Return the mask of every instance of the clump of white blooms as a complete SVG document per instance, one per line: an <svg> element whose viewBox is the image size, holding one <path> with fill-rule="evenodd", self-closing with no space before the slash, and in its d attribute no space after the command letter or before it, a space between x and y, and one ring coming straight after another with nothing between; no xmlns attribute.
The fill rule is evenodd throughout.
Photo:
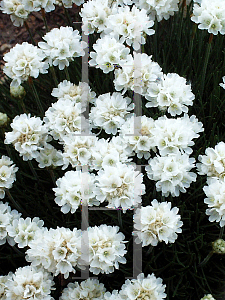
<svg viewBox="0 0 225 300"><path fill-rule="evenodd" d="M29 77L37 78L41 72L42 74L46 73L49 66L44 59L45 59L45 55L43 51L37 47L33 45L26 42L21 43L23 44L17 44L12 48L11 48L9 52L4 55L3 60L6 62L4 66L3 71L6 75L12 79L11 86L19 86L23 81L27 81Z"/></svg>
<svg viewBox="0 0 225 300"><path fill-rule="evenodd" d="M54 167L62 166L64 164L63 160L63 156L61 151L54 148L52 145L48 144L47 147L44 148L40 150L38 156L34 159L39 163L38 166L40 168L51 167L55 168Z"/></svg>
<svg viewBox="0 0 225 300"><path fill-rule="evenodd" d="M219 239L215 240L212 244L213 252L216 253L221 254L225 254L225 241L222 239Z"/></svg>
<svg viewBox="0 0 225 300"><path fill-rule="evenodd" d="M95 32L101 32L107 28L107 24L106 21L108 17L112 12L112 10L109 4L110 4L110 0L91 0L86 2L85 2L82 8L81 7L81 12L79 13L82 18L83 26L82 24L82 29L86 35L91 34Z"/></svg>
<svg viewBox="0 0 225 300"><path fill-rule="evenodd" d="M32 218L28 217L25 219L21 218L13 220L10 225L8 225L6 229L7 229L8 235L14 239L14 244L17 243L19 248L23 248L29 246L31 241L34 239L35 233L38 229L42 228L44 224L44 222L37 217L36 217L31 220L31 219Z"/></svg>
<svg viewBox="0 0 225 300"><path fill-rule="evenodd" d="M142 9L142 8L146 10L150 17L150 18L154 20L156 17L158 22L159 22L163 19L168 20L172 15L173 17L175 11L176 13L179 9L179 5L178 7L179 1L180 0L134 0L134 1L139 8Z"/></svg>
<svg viewBox="0 0 225 300"><path fill-rule="evenodd" d="M212 177L223 178L225 175L225 144L224 142L220 142L214 147L216 148L210 148L210 147L205 150L205 155L199 155L198 159L202 163L197 163L198 173L201 175L207 175L208 177Z"/></svg>
<svg viewBox="0 0 225 300"><path fill-rule="evenodd" d="M54 300L50 295L51 291L53 288L54 282L52 276L47 272L42 269L38 269L32 266L26 266L22 268L18 268L14 274L12 274L12 278L8 279L6 283L7 290L6 291L6 300L12 300L25 299L30 300L34 299L39 300Z"/></svg>
<svg viewBox="0 0 225 300"><path fill-rule="evenodd" d="M131 9L128 5L123 7L113 7L112 12L108 17L106 22L107 24L107 29L103 30L105 34L109 34L118 38L119 38L122 43L126 42L127 46L132 46L136 51L140 49L140 45L145 44L146 40L145 39L145 35L151 35L156 32L151 28L154 24L154 20L150 20L145 9L140 10L134 5Z"/></svg>
<svg viewBox="0 0 225 300"><path fill-rule="evenodd" d="M180 150L182 154L183 153L191 154L193 150L190 147L194 145L193 139L199 137L198 133L203 131L203 125L193 114L190 118L186 113L183 117L174 119L164 116L157 119L154 123L154 128L152 129L152 133L155 145L158 149L161 156L165 156L172 153L178 153Z"/></svg>
<svg viewBox="0 0 225 300"><path fill-rule="evenodd" d="M95 188L96 197L100 202L107 201L108 203L107 208L122 208L123 212L125 213L127 209L130 209L137 206L141 201L141 195L145 194L145 186L143 183L143 174L138 171L135 171L134 165L126 165L119 162L115 167L111 166L105 166L103 170L99 170L98 175L96 178L96 190Z"/></svg>
<svg viewBox="0 0 225 300"><path fill-rule="evenodd" d="M68 67L70 62L74 60L75 57L85 56L84 50L87 46L87 42L81 41L81 37L78 30L73 30L73 28L68 26L64 27L62 26L59 28L54 28L49 32L45 34L43 38L46 42L39 42L38 45L43 51L46 57L46 62L48 62L50 66L58 66L61 71L66 67Z"/></svg>
<svg viewBox="0 0 225 300"><path fill-rule="evenodd" d="M217 300L210 294L205 295L203 298L199 299L201 300Z"/></svg>
<svg viewBox="0 0 225 300"><path fill-rule="evenodd" d="M12 273L10 272L9 274L4 276L0 276L0 299L3 300L8 300L7 295L6 295L8 290L7 285L6 286L7 281L12 280Z"/></svg>
<svg viewBox="0 0 225 300"><path fill-rule="evenodd" d="M191 18L192 21L198 24L198 28L201 29L207 29L209 33L211 33L215 35L219 34L217 33L225 34L225 2L220 0L213 0L215 1L207 0L203 0L199 3L194 3L193 11L193 15Z"/></svg>
<svg viewBox="0 0 225 300"><path fill-rule="evenodd" d="M100 283L98 279L94 279L88 278L87 280L83 281L79 284L78 282L73 283L69 283L67 287L63 289L62 296L58 299L63 300L81 300L86 299L91 300L104 299L104 294L106 290L104 286L104 284Z"/></svg>
<svg viewBox="0 0 225 300"><path fill-rule="evenodd" d="M131 90L144 96L149 93L146 93L151 83L156 81L160 77L162 76L161 67L156 62L152 61L151 57L144 53L138 53L134 52L133 54L134 56L131 60L120 67L123 67L115 70L115 77L114 81L115 89L124 93L128 90Z"/></svg>
<svg viewBox="0 0 225 300"><path fill-rule="evenodd" d="M113 166L115 167L119 162L122 163L127 163L131 161L132 160L127 157L130 155L130 151L127 151L126 146L127 148L127 144L124 139L120 136L113 136L111 140L110 141L102 138L103 139L96 140L95 144L91 149L92 161L92 165L89 167L96 170L102 169L100 168L105 168L105 166Z"/></svg>
<svg viewBox="0 0 225 300"><path fill-rule="evenodd" d="M95 205L99 205L100 203L95 197L94 188L95 190L95 175L87 172L75 171L69 171L61 178L59 178L56 182L57 187L52 189L55 193L56 199L55 197L55 202L61 207L61 211L65 214L71 211L71 213L75 213L75 212L81 204L91 206Z"/></svg>
<svg viewBox="0 0 225 300"><path fill-rule="evenodd" d="M70 135L74 133L79 134L86 129L89 125L85 119L81 114L84 112L84 108L82 108L81 103L72 102L71 100L67 99L60 99L51 105L45 113L44 121L49 132L53 136L55 140L60 139L58 140L63 140L65 135Z"/></svg>
<svg viewBox="0 0 225 300"><path fill-rule="evenodd" d="M8 121L8 117L7 114L0 112L0 127L2 127L6 126Z"/></svg>
<svg viewBox="0 0 225 300"><path fill-rule="evenodd" d="M218 84L224 89L225 89L225 76L222 77L223 83Z"/></svg>
<svg viewBox="0 0 225 300"><path fill-rule="evenodd" d="M209 207L206 211L206 215L210 216L209 217L209 221L212 222L219 222L219 224L222 228L225 224L225 178L221 179L215 178L208 178L207 182L209 186L205 186L204 185L203 190L207 198L204 199L204 203L206 203Z"/></svg>
<svg viewBox="0 0 225 300"><path fill-rule="evenodd" d="M5 196L5 189L9 189L12 187L13 183L16 179L16 175L15 175L18 170L18 166L17 168L16 166L10 158L4 155L0 158L0 199L3 199Z"/></svg>
<svg viewBox="0 0 225 300"><path fill-rule="evenodd" d="M69 164L71 164L73 168L78 166L87 165L91 165L92 163L92 155L91 150L94 146L97 139L97 137L93 135L94 136L90 135L91 136L68 136L64 138L63 143L64 147L63 158L64 164L63 169L67 168Z"/></svg>
<svg viewBox="0 0 225 300"><path fill-rule="evenodd" d="M57 227L57 229L50 229L44 228L37 231L33 239L29 245L30 248L26 252L26 260L31 263L32 266L38 267L42 267L49 272L53 273L55 277L56 276L61 273L66 280L69 276L70 272L76 273L75 267L84 268L81 259L81 230L74 228L73 231L68 228L63 228Z"/></svg>
<svg viewBox="0 0 225 300"><path fill-rule="evenodd" d="M137 279L131 279L133 280L128 279L124 282L126 283L122 285L121 291L119 292L119 296L123 299L131 300L148 299L161 300L165 298L166 298L165 290L166 286L162 284L162 279L160 278L156 278L154 274L149 275L145 278L144 274L140 273L137 277Z"/></svg>
<svg viewBox="0 0 225 300"><path fill-rule="evenodd" d="M56 0L56 4L59 6L64 6L66 8L72 8L73 4L77 4L75 5L79 6L84 3L84 0Z"/></svg>
<svg viewBox="0 0 225 300"><path fill-rule="evenodd" d="M156 246L160 242L164 241L166 244L170 243L174 243L177 238L177 233L182 233L181 227L184 222L180 221L181 217L178 213L179 209L176 207L171 208L171 202L165 202L159 203L155 198L149 206L138 208L134 216L134 228L138 231L134 231L135 236L137 234L136 243L142 243L142 247L149 245Z"/></svg>
<svg viewBox="0 0 225 300"><path fill-rule="evenodd" d="M4 144L13 144L15 148L20 154L24 160L30 160L33 158L37 158L39 154L39 150L40 150L47 146L47 142L50 140L48 135L48 131L45 125L43 125L43 121L38 117L31 117L30 114L24 114L20 115L17 115L13 120L10 126L14 130L11 132L7 132L5 135L5 139Z"/></svg>
<svg viewBox="0 0 225 300"><path fill-rule="evenodd" d="M189 157L186 153L182 154L179 152L176 154L170 154L167 156L157 156L149 160L149 165L145 168L149 179L157 181L156 186L156 190L162 192L162 195L167 197L170 193L174 197L179 197L180 192L185 193L186 189L190 187L191 182L196 181L197 176L194 172L190 172L191 169L195 167L195 159Z"/></svg>
<svg viewBox="0 0 225 300"><path fill-rule="evenodd" d="M95 96L96 96L95 92L91 91L91 90L88 84L84 82L79 82L79 85L75 85L69 81L65 80L59 83L57 88L53 88L51 95L61 100L65 100L68 99L72 101L73 102L77 103L81 102L82 106L86 106L89 102L92 103L95 101Z"/></svg>
<svg viewBox="0 0 225 300"><path fill-rule="evenodd" d="M54 0L22 0L22 2L24 5L25 9L29 11L29 12L40 11L42 9L43 9L47 12L53 11L55 8L56 1Z"/></svg>
<svg viewBox="0 0 225 300"><path fill-rule="evenodd" d="M0 202L0 245L3 245L7 240L10 245L14 245L15 243L14 239L8 235L8 231L7 229L8 225L12 224L13 220L18 220L21 214L17 211L15 210L11 210L11 208L8 203L9 202L3 203L1 200Z"/></svg>
<svg viewBox="0 0 225 300"><path fill-rule="evenodd" d="M155 122L154 119L147 117L145 115L137 117L135 116L131 116L133 117L127 119L125 123L121 126L120 133L121 137L126 141L127 145L127 151L130 152L130 155L135 155L136 152L138 158L142 158L144 156L145 159L148 159L150 156L150 150L156 150L155 147L155 137L153 134L153 130L155 126Z"/></svg>
<svg viewBox="0 0 225 300"><path fill-rule="evenodd" d="M112 37L108 35L103 36L105 37L99 38L96 43L96 44L93 45L93 50L94 48L95 52L90 52L91 61L90 59L89 64L91 66L95 66L95 68L100 68L105 73L109 73L109 72L114 70L115 67L123 65L126 61L131 61L132 59L129 48L124 46L121 41L118 41L118 38Z"/></svg>
<svg viewBox="0 0 225 300"><path fill-rule="evenodd" d="M28 18L29 12L29 11L25 9L23 2L24 1L14 0L2 0L0 4L0 11L1 9L3 13L10 15L10 18L13 23L13 25L19 27L19 26L23 26L24 21Z"/></svg>
<svg viewBox="0 0 225 300"><path fill-rule="evenodd" d="M97 226L93 227L89 227L86 233L88 238L83 242L86 243L89 248L89 256L88 261L89 259L90 270L93 274L98 275L99 273L103 273L108 274L114 272L114 268L119 269L119 263L125 264L127 260L123 257L127 252L124 243L126 243L124 240L125 237L123 233L119 232L119 226L108 226L105 224L103 224L98 227Z"/></svg>
<svg viewBox="0 0 225 300"><path fill-rule="evenodd" d="M168 73L170 74L165 74L159 79L155 82L151 83L148 88L145 98L149 101L146 105L146 107L159 107L160 110L165 111L167 110L172 116L179 115L183 112L188 113L188 106L193 105L193 100L195 99L195 95L193 94L191 89L191 85L187 83L186 79L182 77L175 73Z"/></svg>
<svg viewBox="0 0 225 300"><path fill-rule="evenodd" d="M112 293L108 292L108 291L104 294L104 298L102 299L107 300L121 300L121 298L119 294L118 290L113 290Z"/></svg>
<svg viewBox="0 0 225 300"><path fill-rule="evenodd" d="M114 92L111 96L109 92L105 94L99 96L94 104L95 106L91 108L89 116L90 121L92 122L95 127L100 127L104 129L107 134L111 134L116 135L117 131L124 123L127 117L131 115L129 112L134 109L134 104L130 102L133 101L128 97L124 97L119 93Z"/></svg>

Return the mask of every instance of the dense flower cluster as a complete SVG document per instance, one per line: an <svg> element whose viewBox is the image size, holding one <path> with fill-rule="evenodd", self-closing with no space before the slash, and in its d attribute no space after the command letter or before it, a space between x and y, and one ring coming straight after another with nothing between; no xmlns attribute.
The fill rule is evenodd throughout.
<svg viewBox="0 0 225 300"><path fill-rule="evenodd" d="M217 300L210 294L205 295L203 298L199 299L201 300Z"/></svg>
<svg viewBox="0 0 225 300"><path fill-rule="evenodd" d="M162 284L162 279L160 278L156 278L154 274L149 275L145 278L143 273L142 273L137 276L137 279L133 279L131 280L127 279L123 285L119 294L122 300L124 299L131 300L148 299L161 300L165 298L166 298L165 289L165 285Z"/></svg>
<svg viewBox="0 0 225 300"><path fill-rule="evenodd" d="M45 125L43 125L43 121L38 117L31 117L30 114L24 114L20 115L17 115L13 120L11 124L12 132L7 132L5 135L5 144L13 144L15 148L20 154L24 160L30 160L39 156L39 152L37 152L47 146L47 142L49 141L48 131Z"/></svg>
<svg viewBox="0 0 225 300"><path fill-rule="evenodd" d="M195 97L191 90L191 85L186 84L186 79L182 77L175 73L169 73L168 75L164 74L160 79L155 82L151 83L148 88L145 98L149 101L146 105L146 107L159 107L159 109L163 111L167 110L172 116L179 115L183 112L188 113L188 105L193 105L193 101Z"/></svg>
<svg viewBox="0 0 225 300"><path fill-rule="evenodd" d="M167 156L157 156L149 160L149 164L146 168L148 178L157 181L156 186L156 191L162 191L162 195L167 197L170 193L174 197L179 197L180 192L185 193L186 189L190 187L191 182L196 181L197 175L189 170L195 167L194 163L195 159L190 157L186 154L182 154L179 152L176 154L171 154Z"/></svg>
<svg viewBox="0 0 225 300"><path fill-rule="evenodd" d="M119 269L119 263L126 263L124 256L127 252L124 243L126 243L124 240L125 236L119 231L119 226L108 226L105 224L103 224L98 227L97 226L89 227L86 233L87 237L84 242L86 243L89 248L89 256L88 261L89 259L90 270L93 274L97 275L100 273L104 273L108 274L114 272L114 268Z"/></svg>
<svg viewBox="0 0 225 300"><path fill-rule="evenodd" d="M214 253L223 254L225 254L225 241L222 239L218 239L212 243L212 248Z"/></svg>
<svg viewBox="0 0 225 300"><path fill-rule="evenodd" d="M180 220L181 216L178 213L179 208L175 207L171 208L171 202L164 202L160 203L155 199L151 202L151 206L149 206L138 208L134 216L134 228L138 231L134 231L135 236L137 234L136 243L142 243L142 247L149 245L156 246L160 242L164 241L166 243L174 243L177 238L177 233L181 233L182 231L180 227L184 224Z"/></svg>
<svg viewBox="0 0 225 300"><path fill-rule="evenodd" d="M34 299L39 300L54 300L50 295L51 291L53 288L54 282L52 276L47 272L42 269L31 266L26 266L22 268L18 268L11 278L6 281L6 300L12 300L25 299L30 300Z"/></svg>
<svg viewBox="0 0 225 300"><path fill-rule="evenodd" d="M54 28L49 32L44 35L43 38L46 42L39 42L38 45L43 51L46 57L46 62L48 62L50 66L58 66L60 70L64 69L64 68L69 66L69 62L73 61L75 57L84 56L85 54L84 50L87 46L87 42L81 41L81 37L78 30L75 30L71 27L65 27L61 26L60 28Z"/></svg>
<svg viewBox="0 0 225 300"><path fill-rule="evenodd" d="M219 34L217 33L225 34L225 2L220 0L213 0L215 1L207 0L201 0L200 4L199 1L195 1L193 9L193 15L191 18L192 21L198 24L198 28L201 29L207 29L209 33L211 33L215 35Z"/></svg>
<svg viewBox="0 0 225 300"><path fill-rule="evenodd" d="M13 183L16 179L16 175L15 175L18 170L18 168L12 163L14 162L10 160L10 158L4 155L0 158L0 199L3 199L5 196L5 189L9 189L12 187Z"/></svg>
<svg viewBox="0 0 225 300"><path fill-rule="evenodd" d="M45 60L45 55L43 51L37 47L33 45L26 42L21 43L23 44L17 44L12 48L11 48L9 52L5 54L3 58L6 63L3 69L3 71L6 75L12 79L11 86L19 86L22 82L28 80L29 76L36 78L39 76L39 73L47 73L48 65Z"/></svg>
<svg viewBox="0 0 225 300"><path fill-rule="evenodd" d="M23 2L19 0L2 0L0 4L0 11L1 9L3 13L10 15L10 18L13 23L13 25L18 27L23 25L24 21L28 18L29 12L29 11L25 9Z"/></svg>
<svg viewBox="0 0 225 300"><path fill-rule="evenodd" d="M91 206L95 205L99 205L101 203L95 199L95 195L94 191L95 187L95 175L87 172L75 171L67 171L63 177L58 179L56 182L57 187L52 189L55 193L56 199L55 197L55 202L60 206L63 213L67 213L71 210L71 213L76 213L75 212L80 205L87 205Z"/></svg>
<svg viewBox="0 0 225 300"><path fill-rule="evenodd" d="M39 151L38 155L35 159L39 164L38 163L39 168L52 167L62 166L64 164L63 161L63 156L61 151L54 148L52 145L48 144L47 147L45 147Z"/></svg>
<svg viewBox="0 0 225 300"><path fill-rule="evenodd" d="M99 283L98 279L92 279L88 278L87 280L83 281L79 284L77 282L73 283L69 283L67 287L63 290L60 300L81 300L86 299L91 300L104 299L104 294L106 290L103 284Z"/></svg>
<svg viewBox="0 0 225 300"><path fill-rule="evenodd" d="M110 93L108 93L101 95L96 99L95 106L91 108L89 116L90 121L97 127L103 128L107 134L116 134L118 129L124 124L126 118L130 115L129 112L134 108L134 104L131 103L131 99L127 97L125 98L119 93L114 93L113 92L111 96Z"/></svg>
<svg viewBox="0 0 225 300"><path fill-rule="evenodd" d="M111 166L105 166L104 170L100 170L96 179L97 180L95 192L96 193L96 197L100 202L107 201L108 203L107 208L122 208L123 212L136 206L141 202L141 195L145 194L145 185L141 182L143 182L143 175L139 171L135 171L134 166L118 163L115 167Z"/></svg>
<svg viewBox="0 0 225 300"><path fill-rule="evenodd" d="M6 296L7 290L8 290L6 285L7 281L12 280L12 273L10 272L9 274L4 276L0 276L0 299L3 300L7 300L7 294Z"/></svg>
<svg viewBox="0 0 225 300"><path fill-rule="evenodd" d="M53 11L55 8L56 0L22 0L22 2L24 5L25 9L29 11L30 12L37 11L41 11L39 10L43 9L47 12Z"/></svg>

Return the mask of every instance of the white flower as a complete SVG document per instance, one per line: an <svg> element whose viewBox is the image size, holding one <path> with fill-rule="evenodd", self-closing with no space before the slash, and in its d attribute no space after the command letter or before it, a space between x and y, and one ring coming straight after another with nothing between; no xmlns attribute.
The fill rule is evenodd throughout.
<svg viewBox="0 0 225 300"><path fill-rule="evenodd" d="M56 0L56 4L59 6L64 6L66 8L72 8L73 4L77 4L75 5L79 6L84 3L84 0Z"/></svg>
<svg viewBox="0 0 225 300"><path fill-rule="evenodd" d="M165 298L166 298L165 290L166 286L162 284L162 279L160 278L156 278L154 274L149 275L145 278L143 273L140 273L137 277L137 279L133 279L131 280L127 279L124 285L123 283L120 293L119 291L119 296L123 299L131 300L148 299L161 300Z"/></svg>
<svg viewBox="0 0 225 300"><path fill-rule="evenodd" d="M104 295L104 300L121 300L121 298L117 290L113 290L112 293L108 292L107 291Z"/></svg>
<svg viewBox="0 0 225 300"><path fill-rule="evenodd" d="M203 298L199 299L201 300L217 300L210 294L205 295Z"/></svg>
<svg viewBox="0 0 225 300"><path fill-rule="evenodd" d="M24 20L26 20L28 18L29 12L30 11L26 10L22 1L16 0L2 0L0 4L0 11L1 9L3 13L10 15L10 18L13 23L13 25L19 27L19 26L23 26Z"/></svg>
<svg viewBox="0 0 225 300"><path fill-rule="evenodd" d="M149 101L146 105L146 107L159 107L160 110L165 111L167 110L172 116L179 115L183 112L188 113L188 105L193 105L193 101L195 97L191 90L191 85L186 84L186 79L182 77L175 73L170 73L166 75L165 74L156 82L150 83L145 98Z"/></svg>
<svg viewBox="0 0 225 300"><path fill-rule="evenodd" d="M179 196L180 192L185 193L186 189L190 187L191 182L196 181L197 174L188 171L195 167L194 163L195 159L190 157L186 154L182 154L179 152L176 154L172 154L163 157L159 156L154 157L154 158L149 160L149 164L146 168L148 178L157 181L156 186L156 191L162 191L162 195L167 197L171 193L172 196L175 197Z"/></svg>
<svg viewBox="0 0 225 300"><path fill-rule="evenodd" d="M47 146L40 150L38 155L35 159L39 164L38 163L39 168L52 167L62 166L64 164L63 160L63 156L61 151L54 148L52 145L48 144Z"/></svg>
<svg viewBox="0 0 225 300"><path fill-rule="evenodd" d="M114 81L115 89L120 92L122 89L124 94L127 90L131 90L144 96L147 94L147 90L151 83L156 81L160 77L162 76L161 68L157 63L152 61L151 57L144 53L138 53L134 52L132 61L129 61L120 67L123 67L115 70L115 77Z"/></svg>
<svg viewBox="0 0 225 300"><path fill-rule="evenodd" d="M54 300L50 295L54 282L52 276L47 272L42 269L38 269L32 266L26 266L22 268L18 268L12 276L12 278L7 281L6 284L7 289L6 294L6 300L30 299L30 300L34 299L41 300Z"/></svg>
<svg viewBox="0 0 225 300"><path fill-rule="evenodd" d="M198 24L198 28L201 29L207 29L209 33L216 35L220 32L221 34L225 34L225 5L224 1L218 0L210 1L212 0L202 0L201 3L194 3L193 11L193 15L191 18L192 21Z"/></svg>
<svg viewBox="0 0 225 300"><path fill-rule="evenodd" d="M67 287L63 289L62 296L58 299L63 300L81 300L85 299L92 300L99 300L104 298L104 294L106 290L103 284L99 283L99 279L94 279L88 278L87 280L83 281L79 284L77 282L73 283L69 283Z"/></svg>
<svg viewBox="0 0 225 300"><path fill-rule="evenodd" d="M53 11L55 8L56 0L22 0L22 2L24 5L25 9L29 11L30 12L37 11L41 11L39 10L43 9L47 12Z"/></svg>
<svg viewBox="0 0 225 300"><path fill-rule="evenodd" d="M107 201L108 203L107 207L112 208L122 208L123 212L136 206L141 202L141 195L145 194L145 185L141 182L143 182L143 175L139 171L135 171L133 165L128 165L117 163L116 167L106 166L105 165L104 170L100 170L96 178L97 182L96 185L97 187L95 191L96 193L96 197L100 202Z"/></svg>
<svg viewBox="0 0 225 300"><path fill-rule="evenodd" d="M16 175L15 175L18 170L18 169L14 163L13 165L13 161L10 160L10 158L4 155L0 158L0 198L3 199L5 195L5 189L9 189L12 187L13 183L16 179Z"/></svg>
<svg viewBox="0 0 225 300"><path fill-rule="evenodd" d="M44 222L37 217L33 218L32 221L29 217L25 219L21 218L17 219L15 219L11 222L12 223L6 227L9 236L13 238L16 243L18 243L18 247L21 248L25 248L23 247L29 246L30 242L34 239L35 235L35 232L39 229L43 227L44 223Z"/></svg>
<svg viewBox="0 0 225 300"><path fill-rule="evenodd" d="M47 73L48 65L47 63L43 61L45 57L45 55L43 51L37 47L33 45L26 42L21 43L23 44L17 44L12 48L11 48L9 52L4 55L3 60L6 62L3 71L6 75L12 79L11 85L17 87L24 81L28 80L29 76L36 78L39 76L39 73Z"/></svg>
<svg viewBox="0 0 225 300"><path fill-rule="evenodd" d="M32 158L36 158L39 154L39 150L43 149L43 147L47 146L47 141L49 141L48 131L45 125L43 125L43 121L38 117L31 117L30 114L21 114L23 115L16 116L11 124L12 132L7 132L5 135L5 139L4 144L13 144L15 148L20 154L24 160L31 160Z"/></svg>
<svg viewBox="0 0 225 300"><path fill-rule="evenodd" d="M58 179L56 182L57 187L52 189L55 193L56 199L55 197L55 202L60 206L63 213L67 213L71 210L71 213L76 213L75 212L80 205L87 205L91 206L95 205L99 205L101 203L95 199L95 195L94 191L95 187L95 175L87 172L75 171L67 171L63 177Z"/></svg>
<svg viewBox="0 0 225 300"><path fill-rule="evenodd" d="M95 106L91 108L90 114L89 115L89 119L93 122L94 126L101 127L104 129L107 134L111 134L116 135L117 131L124 123L126 119L129 115L129 111L130 111L134 108L134 104L131 103L131 99L127 97L125 98L119 93L114 93L113 92L111 96L109 92L105 94L101 95L96 99Z"/></svg>
<svg viewBox="0 0 225 300"><path fill-rule="evenodd" d="M29 244L30 249L26 250L26 260L31 263L32 266L41 266L46 270L53 273L55 277L60 273L64 275L65 278L68 278L70 272L76 273L75 267L83 268L83 264L81 260L81 230L73 229L73 231L68 228L61 228L57 227L57 229L50 229L44 228L37 231L35 235L33 240Z"/></svg>
<svg viewBox="0 0 225 300"><path fill-rule="evenodd" d="M225 175L225 144L224 142L220 142L215 146L214 150L213 148L208 148L204 151L206 155L199 155L198 159L202 163L197 163L198 173L201 175L207 175L208 177L212 177L223 178Z"/></svg>
<svg viewBox="0 0 225 300"><path fill-rule="evenodd" d="M125 47L122 43L123 42L118 41L118 38L112 37L108 35L106 35L103 37L98 39L96 43L92 46L95 51L90 53L91 60L89 61L89 65L98 68L102 69L104 73L109 73L109 72L114 70L115 67L123 65L126 61L131 61L132 59L129 48Z"/></svg>
<svg viewBox="0 0 225 300"><path fill-rule="evenodd" d="M81 41L81 37L78 30L75 30L71 27L61 27L59 28L54 28L49 32L45 34L43 38L46 42L39 42L38 45L43 51L47 58L46 62L48 62L50 66L58 66L60 70L64 69L64 68L69 66L69 62L73 61L75 57L84 56L85 54L84 50L87 46L87 42Z"/></svg>
<svg viewBox="0 0 225 300"><path fill-rule="evenodd" d="M9 274L4 276L0 276L0 299L2 300L6 300L8 299L6 294L7 294L8 289L6 283L10 280L12 280L12 273L10 272Z"/></svg>
<svg viewBox="0 0 225 300"><path fill-rule="evenodd" d="M225 241L222 239L219 239L215 240L212 244L212 248L214 253L223 254L225 254Z"/></svg>
<svg viewBox="0 0 225 300"><path fill-rule="evenodd" d="M97 226L93 227L89 227L87 231L87 241L89 249L89 257L90 271L97 276L100 272L108 274L114 272L114 268L119 269L119 263L126 263L124 256L127 252L124 243L126 243L124 240L125 236L119 231L119 226L108 226L105 224L103 224L98 227Z"/></svg>
<svg viewBox="0 0 225 300"><path fill-rule="evenodd" d="M106 23L108 28L104 30L104 34L110 34L110 35L120 39L121 42L126 42L126 44L133 47L136 51L140 49L140 45L145 44L146 40L145 39L145 35L151 35L155 33L154 29L150 29L154 24L154 20L150 20L145 9L139 10L135 5L130 8L129 6L119 7L113 7L112 12L108 17Z"/></svg>
<svg viewBox="0 0 225 300"><path fill-rule="evenodd" d="M223 83L218 84L224 89L225 89L225 76L222 77Z"/></svg>
<svg viewBox="0 0 225 300"><path fill-rule="evenodd" d="M133 233L138 236L135 241L138 243L142 242L142 247L149 245L156 246L160 242L164 241L166 244L170 243L174 243L177 238L177 233L181 233L182 231L180 227L184 224L180 220L181 216L178 213L179 208L175 207L171 208L171 202L164 202L160 203L155 199L151 202L151 206L149 206L138 208L134 216L134 228L138 230Z"/></svg>
<svg viewBox="0 0 225 300"><path fill-rule="evenodd" d="M168 20L172 15L173 17L175 11L176 13L179 9L179 5L178 7L179 1L180 0L134 0L135 4L136 2L137 7L146 9L148 14L150 15L150 18L154 20L156 17L158 22L159 22L163 19Z"/></svg>

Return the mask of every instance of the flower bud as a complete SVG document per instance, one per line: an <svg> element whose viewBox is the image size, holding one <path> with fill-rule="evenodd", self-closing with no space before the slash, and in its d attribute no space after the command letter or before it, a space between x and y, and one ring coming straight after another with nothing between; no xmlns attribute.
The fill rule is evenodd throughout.
<svg viewBox="0 0 225 300"><path fill-rule="evenodd" d="M18 87L16 86L10 86L10 93L13 98L19 99L23 99L25 97L26 93L26 92L23 86L19 85Z"/></svg>
<svg viewBox="0 0 225 300"><path fill-rule="evenodd" d="M222 239L218 239L212 243L213 251L215 253L221 254L225 254L225 241Z"/></svg>
<svg viewBox="0 0 225 300"><path fill-rule="evenodd" d="M215 300L215 298L210 294L205 295L203 298L199 299L201 300Z"/></svg>
<svg viewBox="0 0 225 300"><path fill-rule="evenodd" d="M8 121L8 117L7 114L0 112L0 127L2 127L6 126Z"/></svg>

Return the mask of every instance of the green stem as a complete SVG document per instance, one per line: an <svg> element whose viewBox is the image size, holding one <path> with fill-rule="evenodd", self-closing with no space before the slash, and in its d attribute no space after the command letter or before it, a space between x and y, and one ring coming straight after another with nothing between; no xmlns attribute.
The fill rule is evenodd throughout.
<svg viewBox="0 0 225 300"><path fill-rule="evenodd" d="M49 66L51 67L49 68L52 75L53 79L55 85L58 86L58 82L54 67L53 66Z"/></svg>
<svg viewBox="0 0 225 300"><path fill-rule="evenodd" d="M70 78L69 74L68 69L65 65L64 71L65 71L66 78L69 82L70 80Z"/></svg>
<svg viewBox="0 0 225 300"><path fill-rule="evenodd" d="M26 214L26 212L22 208L15 200L7 188L5 191L8 197L15 207L19 212L22 212Z"/></svg>
<svg viewBox="0 0 225 300"><path fill-rule="evenodd" d="M36 89L35 86L31 77L29 77L28 81L34 95L34 97L36 101L38 107L42 115L44 115L44 111L41 103Z"/></svg>
<svg viewBox="0 0 225 300"><path fill-rule="evenodd" d="M32 173L36 180L39 181L39 178L30 160L28 160L28 163Z"/></svg>
<svg viewBox="0 0 225 300"><path fill-rule="evenodd" d="M46 30L46 32L50 32L49 31L46 18L45 13L45 11L42 7L41 10L42 16Z"/></svg>
<svg viewBox="0 0 225 300"><path fill-rule="evenodd" d="M30 38L33 45L37 45L36 44L34 40L31 32L27 22L25 21L24 20L24 24L26 28L26 29L28 32Z"/></svg>
<svg viewBox="0 0 225 300"><path fill-rule="evenodd" d="M123 228L122 219L121 210L116 211L118 212L118 222L120 227Z"/></svg>
<svg viewBox="0 0 225 300"><path fill-rule="evenodd" d="M64 6L64 11L67 22L69 26L73 27L73 24L70 16L66 8Z"/></svg>
<svg viewBox="0 0 225 300"><path fill-rule="evenodd" d="M213 255L213 251L209 252L209 253L205 259L197 266L199 267L203 267L209 260L212 256Z"/></svg>
<svg viewBox="0 0 225 300"><path fill-rule="evenodd" d="M224 228L225 227L221 227L219 237L219 239L222 239L223 238Z"/></svg>

